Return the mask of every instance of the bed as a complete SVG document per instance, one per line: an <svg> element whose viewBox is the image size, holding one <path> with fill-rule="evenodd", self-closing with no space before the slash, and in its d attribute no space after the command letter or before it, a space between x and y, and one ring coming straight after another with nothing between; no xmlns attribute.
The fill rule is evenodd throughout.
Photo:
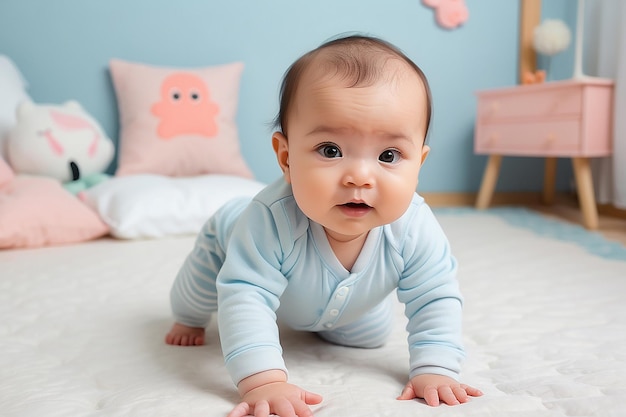
<svg viewBox="0 0 626 417"><path fill-rule="evenodd" d="M281 337L292 381L324 396L324 403L313 408L316 417L385 416L417 415L426 416L623 416L626 410L626 309L622 300L626 292L626 249L579 227L546 218L524 209L493 209L482 212L464 209L436 209L436 214L447 233L460 264L460 282L465 298L465 343L468 355L461 378L484 391L484 396L457 407L429 407L420 401L396 401L405 381L408 361L402 307L397 305L397 318L391 340L381 349L363 350L330 345L309 334L281 328ZM107 237L76 244L0 251L0 415L5 417L76 416L225 416L239 399L224 369L215 322L209 326L206 346L185 348L169 346L162 341L171 323L167 295L174 276L193 243L193 234L149 239L116 239Z"/></svg>

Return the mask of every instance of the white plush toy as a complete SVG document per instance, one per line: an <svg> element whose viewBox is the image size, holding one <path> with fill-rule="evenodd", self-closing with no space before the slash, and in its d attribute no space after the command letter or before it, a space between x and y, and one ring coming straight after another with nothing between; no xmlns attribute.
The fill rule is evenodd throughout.
<svg viewBox="0 0 626 417"><path fill-rule="evenodd" d="M40 105L27 101L19 105L17 111L17 122L8 135L7 147L9 162L16 174L40 175L57 179L62 182L67 189L75 194L82 190L102 181L108 177L104 172L112 160L114 153L114 143L106 136L98 123L75 101L69 101L61 105Z"/></svg>

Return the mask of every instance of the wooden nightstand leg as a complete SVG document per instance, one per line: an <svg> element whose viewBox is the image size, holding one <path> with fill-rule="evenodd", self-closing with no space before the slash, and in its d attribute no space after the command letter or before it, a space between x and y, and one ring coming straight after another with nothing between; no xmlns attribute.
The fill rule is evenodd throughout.
<svg viewBox="0 0 626 417"><path fill-rule="evenodd" d="M498 177L502 159L502 155L491 155L488 160L488 162L484 172L476 203L476 209L486 209L489 205L494 192Z"/></svg>
<svg viewBox="0 0 626 417"><path fill-rule="evenodd" d="M545 157L544 179L543 200L543 204L549 205L553 204L554 200L555 192L556 175L557 165L557 158L553 157Z"/></svg>
<svg viewBox="0 0 626 417"><path fill-rule="evenodd" d="M598 229L598 216L594 193L591 166L588 158L577 157L572 159L574 170L579 202L583 216L584 224L587 229Z"/></svg>

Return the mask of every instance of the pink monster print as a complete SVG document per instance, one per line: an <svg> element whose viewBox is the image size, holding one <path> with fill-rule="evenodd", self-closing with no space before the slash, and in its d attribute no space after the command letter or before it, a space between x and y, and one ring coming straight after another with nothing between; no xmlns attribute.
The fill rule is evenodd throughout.
<svg viewBox="0 0 626 417"><path fill-rule="evenodd" d="M157 135L163 139L170 139L176 136L185 135L201 135L209 138L217 136L218 128L215 117L219 111L218 105L210 100L209 90L203 80L192 74L180 72L169 75L163 82L161 86L161 101L154 104L151 109L152 113L160 119L157 129Z"/></svg>

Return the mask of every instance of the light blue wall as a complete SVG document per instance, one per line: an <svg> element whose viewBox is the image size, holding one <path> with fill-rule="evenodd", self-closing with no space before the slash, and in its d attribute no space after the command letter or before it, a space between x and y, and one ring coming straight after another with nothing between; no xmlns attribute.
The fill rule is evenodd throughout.
<svg viewBox="0 0 626 417"><path fill-rule="evenodd" d="M337 33L357 31L382 37L398 45L423 68L430 80L434 96L434 118L430 139L433 150L422 173L420 189L424 191L456 192L477 190L486 158L473 155L473 134L476 90L515 84L517 80L518 2L510 0L466 0L471 18L461 29L450 31L440 29L435 23L432 11L419 0L222 0L0 0L0 52L12 57L30 84L29 93L37 103L58 103L75 98L100 122L111 137L117 138L118 120L114 94L107 69L109 59L116 58L167 66L203 66L241 60L246 65L242 81L238 119L244 156L259 179L269 182L279 174L271 148L269 122L276 112L279 81L285 69L297 57ZM542 183L542 161L515 158L504 165L498 190L539 190ZM560 189L569 184L568 178L559 180Z"/></svg>

